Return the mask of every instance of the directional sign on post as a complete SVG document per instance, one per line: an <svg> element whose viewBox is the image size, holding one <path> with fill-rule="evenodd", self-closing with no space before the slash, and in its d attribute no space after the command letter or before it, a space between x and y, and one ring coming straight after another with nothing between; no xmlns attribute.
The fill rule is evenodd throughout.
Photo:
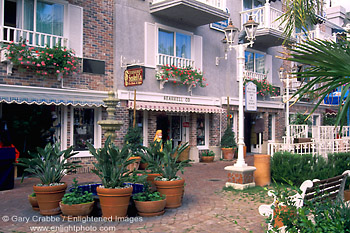
<svg viewBox="0 0 350 233"><path fill-rule="evenodd" d="M257 111L257 89L256 85L252 82L248 82L245 86L245 110L248 111Z"/></svg>

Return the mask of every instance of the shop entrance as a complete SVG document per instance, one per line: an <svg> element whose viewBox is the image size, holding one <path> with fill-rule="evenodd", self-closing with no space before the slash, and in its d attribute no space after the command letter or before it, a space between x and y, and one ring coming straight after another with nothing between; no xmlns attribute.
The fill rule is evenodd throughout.
<svg viewBox="0 0 350 233"><path fill-rule="evenodd" d="M185 121L184 116L174 115L161 115L157 117L157 130L161 128L163 136L163 141L169 140L172 139L174 147L178 146L182 141L186 141L186 130L183 126L183 122Z"/></svg>
<svg viewBox="0 0 350 233"><path fill-rule="evenodd" d="M262 118L260 113L250 113L246 112L245 114L244 125L244 141L247 148L247 152L252 153L261 153L261 146L263 142L262 140L263 136L264 124L263 118Z"/></svg>

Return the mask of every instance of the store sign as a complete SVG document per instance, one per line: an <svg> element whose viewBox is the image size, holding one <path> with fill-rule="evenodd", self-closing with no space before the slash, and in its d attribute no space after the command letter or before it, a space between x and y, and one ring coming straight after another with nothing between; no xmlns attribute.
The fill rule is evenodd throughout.
<svg viewBox="0 0 350 233"><path fill-rule="evenodd" d="M139 67L137 68L129 68L125 70L124 75L124 85L125 87L132 86L141 85L143 84L144 74L144 67Z"/></svg>
<svg viewBox="0 0 350 233"><path fill-rule="evenodd" d="M183 122L183 127L188 128L189 126L189 122Z"/></svg>
<svg viewBox="0 0 350 233"><path fill-rule="evenodd" d="M245 110L248 111L257 111L257 89L256 85L252 82L248 82L245 86Z"/></svg>

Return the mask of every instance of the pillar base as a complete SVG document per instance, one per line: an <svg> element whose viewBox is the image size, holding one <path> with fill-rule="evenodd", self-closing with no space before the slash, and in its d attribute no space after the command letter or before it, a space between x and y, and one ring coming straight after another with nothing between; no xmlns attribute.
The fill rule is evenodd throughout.
<svg viewBox="0 0 350 233"><path fill-rule="evenodd" d="M252 166L239 167L233 166L228 166L224 169L228 171L228 178L226 183L226 187L232 187L235 189L243 190L244 189L255 186L254 177L254 172L256 168Z"/></svg>

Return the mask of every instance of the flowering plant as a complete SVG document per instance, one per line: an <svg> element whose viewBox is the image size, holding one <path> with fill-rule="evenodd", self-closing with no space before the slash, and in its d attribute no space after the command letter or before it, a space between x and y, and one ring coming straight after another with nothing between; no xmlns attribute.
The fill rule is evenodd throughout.
<svg viewBox="0 0 350 233"><path fill-rule="evenodd" d="M74 55L73 51L60 46L55 46L52 48L47 47L45 48L39 48L31 47L26 44L26 41L21 39L18 44L11 42L6 48L8 51L5 56L15 65L19 65L21 70L30 70L34 71L37 75L42 75L57 74L55 75L63 74L67 75L76 71L78 62Z"/></svg>
<svg viewBox="0 0 350 233"><path fill-rule="evenodd" d="M257 87L257 94L264 97L265 96L269 95L272 96L276 96L280 95L280 89L271 85L267 80L266 78L262 80L259 80L251 78L245 78L244 83L244 85L248 83L249 82L253 82Z"/></svg>
<svg viewBox="0 0 350 233"><path fill-rule="evenodd" d="M163 65L160 69L156 74L156 76L157 80L172 81L180 85L191 85L203 87L207 86L209 85L204 83L205 79L202 72L189 66L184 68L173 66L175 65L169 66L171 65Z"/></svg>

